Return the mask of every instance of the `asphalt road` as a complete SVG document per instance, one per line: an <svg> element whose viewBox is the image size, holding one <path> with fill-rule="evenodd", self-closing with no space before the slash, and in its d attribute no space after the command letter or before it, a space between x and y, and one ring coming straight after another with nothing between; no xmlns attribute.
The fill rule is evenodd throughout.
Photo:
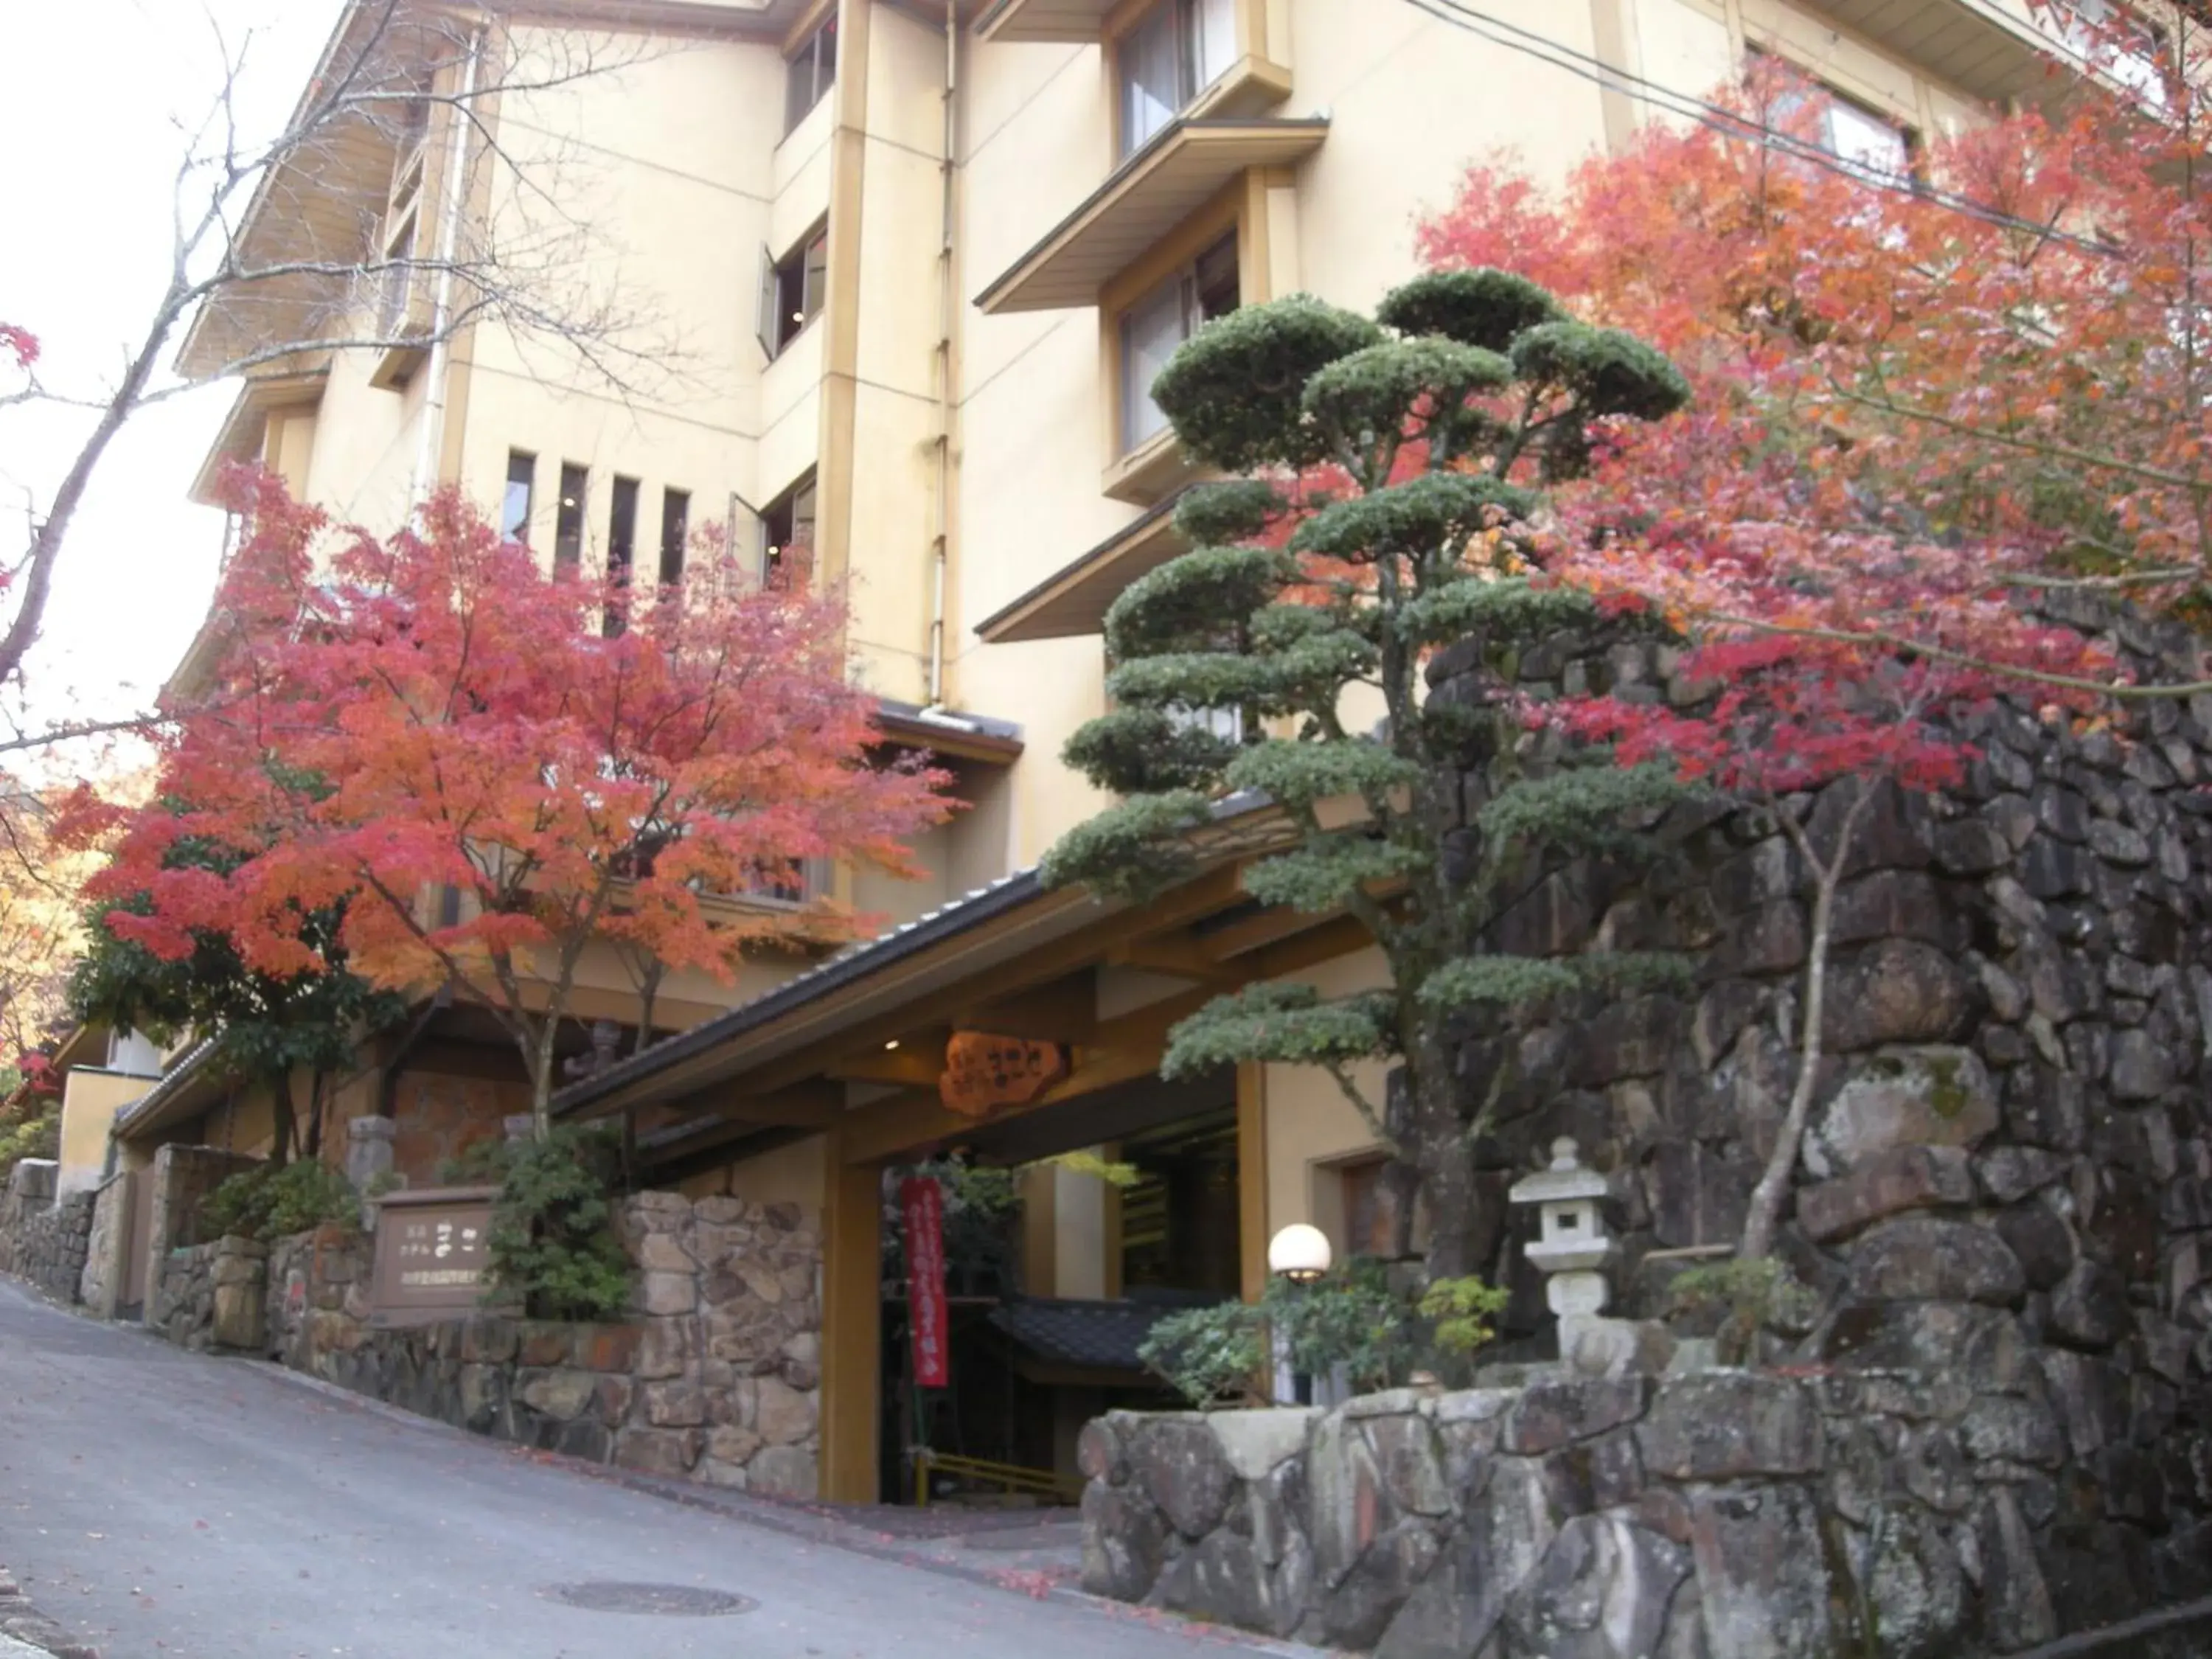
<svg viewBox="0 0 2212 1659"><path fill-rule="evenodd" d="M186 1354L135 1330L104 1326L47 1307L0 1282L0 1557L45 1614L100 1645L108 1659L888 1659L952 1655L961 1659L1161 1659L1241 1647L1202 1631L933 1571L678 1504L495 1444L325 1395L249 1364ZM758 1604L732 1617L678 1617L585 1611L548 1599L548 1588L585 1581L629 1581L732 1592Z"/></svg>

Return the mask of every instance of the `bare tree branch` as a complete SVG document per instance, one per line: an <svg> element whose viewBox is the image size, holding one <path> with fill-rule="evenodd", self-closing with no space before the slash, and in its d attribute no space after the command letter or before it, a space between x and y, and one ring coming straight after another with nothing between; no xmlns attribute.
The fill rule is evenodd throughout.
<svg viewBox="0 0 2212 1659"><path fill-rule="evenodd" d="M121 430L138 413L206 382L325 362L337 352L432 352L483 327L504 331L533 375L586 383L626 404L687 381L682 352L647 304L626 289L592 219L580 146L544 123L516 122L523 143L501 130L500 110L558 95L674 49L645 36L537 27L520 32L483 27L427 0L356 0L335 45L290 117L272 137L247 135L240 94L258 41L252 32L234 40L207 15L222 80L198 121L179 121L166 281L111 378L93 386L54 385L27 365L21 383L0 392L0 411L33 406L93 415L89 431L41 508L35 500L0 631L0 683L15 677L39 633L59 560L85 497ZM417 157L422 174L410 200L395 204L391 192ZM450 200L447 170L459 159L459 201ZM312 196L322 211L309 216L293 198ZM422 302L434 292L447 298L431 316ZM129 730L137 720L95 723L99 729ZM172 368L169 359L181 339L188 355ZM550 368L532 349L550 348Z"/></svg>

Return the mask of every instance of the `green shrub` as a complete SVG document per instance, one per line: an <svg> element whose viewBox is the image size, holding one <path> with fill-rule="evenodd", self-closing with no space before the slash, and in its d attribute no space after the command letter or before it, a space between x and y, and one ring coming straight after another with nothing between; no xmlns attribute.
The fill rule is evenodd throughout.
<svg viewBox="0 0 2212 1659"><path fill-rule="evenodd" d="M1224 1402L1260 1403L1255 1391L1266 1364L1266 1323L1257 1307L1239 1301L1170 1314L1156 1322L1138 1350L1139 1358L1197 1409L1206 1410Z"/></svg>
<svg viewBox="0 0 2212 1659"><path fill-rule="evenodd" d="M305 1160L278 1166L264 1163L229 1176L202 1200L198 1212L198 1232L204 1241L236 1234L265 1243L333 1223L359 1225L361 1196L342 1172L318 1161Z"/></svg>
<svg viewBox="0 0 2212 1659"><path fill-rule="evenodd" d="M1510 1297L1504 1288L1493 1286L1475 1276L1436 1280L1425 1291L1419 1304L1419 1312L1431 1323L1434 1345L1442 1354L1462 1357L1470 1355L1492 1340L1497 1334L1492 1321L1504 1310Z"/></svg>
<svg viewBox="0 0 2212 1659"><path fill-rule="evenodd" d="M0 1126L0 1186L3 1186L16 1164L26 1158L55 1158L59 1152L60 1109L58 1103L47 1103L30 1114Z"/></svg>
<svg viewBox="0 0 2212 1659"><path fill-rule="evenodd" d="M501 1188L488 1239L491 1295L520 1297L529 1317L552 1320L595 1321L618 1317L628 1305L632 1265L616 1232L617 1196L622 1189L622 1149L619 1136L610 1130L561 1128L542 1142L490 1143L463 1155L466 1168L498 1172Z"/></svg>
<svg viewBox="0 0 2212 1659"><path fill-rule="evenodd" d="M1758 1334L1770 1324L1796 1325L1809 1318L1818 1304L1814 1293L1796 1278L1785 1262L1771 1257L1753 1260L1730 1259L1690 1269L1677 1276L1670 1288L1670 1312L1680 1315L1718 1308L1723 1315L1716 1335L1716 1356L1723 1364L1747 1364L1753 1358Z"/></svg>
<svg viewBox="0 0 2212 1659"><path fill-rule="evenodd" d="M1473 1277L1438 1281L1419 1297L1395 1281L1386 1264L1362 1256L1309 1285L1273 1279L1258 1304L1234 1302L1172 1314L1157 1322L1139 1350L1143 1361L1200 1410L1229 1401L1259 1403L1258 1389L1269 1366L1271 1346L1300 1374L1328 1377L1341 1368L1354 1392L1370 1392L1403 1382L1414 1370L1464 1359L1495 1335L1488 1322L1505 1305L1506 1293Z"/></svg>

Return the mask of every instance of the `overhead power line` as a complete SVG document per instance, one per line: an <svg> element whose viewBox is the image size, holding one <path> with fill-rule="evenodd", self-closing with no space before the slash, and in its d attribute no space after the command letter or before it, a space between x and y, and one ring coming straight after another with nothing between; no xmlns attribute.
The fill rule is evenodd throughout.
<svg viewBox="0 0 2212 1659"><path fill-rule="evenodd" d="M2014 214L1927 180L1855 164L1811 141L1694 94L1686 94L1458 0L1406 0L1408 4L1451 27L1729 137L1746 139L1869 187L1936 204L1998 228L2018 229L2106 258L2115 255L2112 246Z"/></svg>

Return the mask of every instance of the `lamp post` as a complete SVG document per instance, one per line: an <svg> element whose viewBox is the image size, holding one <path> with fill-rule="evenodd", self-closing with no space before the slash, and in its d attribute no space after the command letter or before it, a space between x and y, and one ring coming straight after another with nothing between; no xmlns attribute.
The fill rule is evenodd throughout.
<svg viewBox="0 0 2212 1659"><path fill-rule="evenodd" d="M1296 1284L1311 1284L1326 1275L1333 1263L1333 1250L1328 1237L1318 1228L1299 1222L1284 1227L1274 1235L1268 1246L1267 1264L1272 1274Z"/></svg>
<svg viewBox="0 0 2212 1659"><path fill-rule="evenodd" d="M1333 1249L1326 1235L1310 1224L1297 1222L1282 1228L1271 1239L1267 1255L1270 1274L1303 1290L1322 1279L1333 1264ZM1290 1371L1291 1399L1300 1406L1312 1404L1312 1379L1309 1375L1293 1370ZM1278 1364L1288 1370L1287 1344Z"/></svg>

